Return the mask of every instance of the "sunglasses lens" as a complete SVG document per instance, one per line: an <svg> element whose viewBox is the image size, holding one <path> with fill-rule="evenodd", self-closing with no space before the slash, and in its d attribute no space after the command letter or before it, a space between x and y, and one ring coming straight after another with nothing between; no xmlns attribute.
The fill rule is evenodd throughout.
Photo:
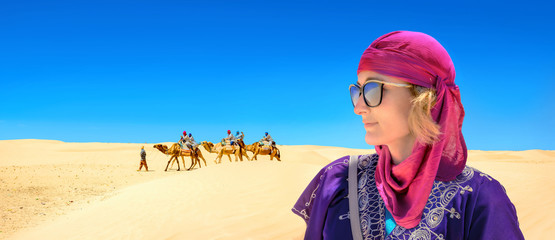
<svg viewBox="0 0 555 240"><path fill-rule="evenodd" d="M381 101L382 88L382 84L374 82L368 82L364 87L363 91L366 102L369 106L370 107L374 107L379 105Z"/></svg>
<svg viewBox="0 0 555 240"><path fill-rule="evenodd" d="M354 85L349 88L350 92L350 95L353 106L356 106L357 103L360 98L360 88L358 86L354 86Z"/></svg>

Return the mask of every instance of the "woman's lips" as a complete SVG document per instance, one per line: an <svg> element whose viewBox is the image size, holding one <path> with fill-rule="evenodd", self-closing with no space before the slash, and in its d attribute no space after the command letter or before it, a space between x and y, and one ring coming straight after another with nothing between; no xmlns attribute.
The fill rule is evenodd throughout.
<svg viewBox="0 0 555 240"><path fill-rule="evenodd" d="M375 122L371 122L373 123L364 123L364 127L366 128L370 128L377 125L379 123Z"/></svg>

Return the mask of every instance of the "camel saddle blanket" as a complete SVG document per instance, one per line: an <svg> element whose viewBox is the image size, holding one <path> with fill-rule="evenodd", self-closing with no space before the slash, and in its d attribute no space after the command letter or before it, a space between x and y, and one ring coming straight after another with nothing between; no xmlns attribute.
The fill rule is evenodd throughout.
<svg viewBox="0 0 555 240"><path fill-rule="evenodd" d="M265 145L261 147L263 151L264 150L271 150L271 146Z"/></svg>
<svg viewBox="0 0 555 240"><path fill-rule="evenodd" d="M229 145L227 145L223 147L225 148L223 149L228 150L233 150L233 146Z"/></svg>
<svg viewBox="0 0 555 240"><path fill-rule="evenodd" d="M191 150L185 149L181 149L181 153L184 154L190 154L191 152Z"/></svg>

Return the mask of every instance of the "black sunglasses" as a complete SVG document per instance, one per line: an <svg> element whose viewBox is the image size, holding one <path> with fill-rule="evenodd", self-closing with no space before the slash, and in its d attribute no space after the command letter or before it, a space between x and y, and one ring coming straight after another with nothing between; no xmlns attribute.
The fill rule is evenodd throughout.
<svg viewBox="0 0 555 240"><path fill-rule="evenodd" d="M399 87L404 87L409 88L412 86L409 84L404 84L387 82L379 80L368 80L360 87L354 83L349 86L350 95L353 106L355 106L360 98L361 92L361 88L363 89L362 92L364 96L364 101L368 107L376 107L380 105L382 100L383 92L383 85L389 85Z"/></svg>

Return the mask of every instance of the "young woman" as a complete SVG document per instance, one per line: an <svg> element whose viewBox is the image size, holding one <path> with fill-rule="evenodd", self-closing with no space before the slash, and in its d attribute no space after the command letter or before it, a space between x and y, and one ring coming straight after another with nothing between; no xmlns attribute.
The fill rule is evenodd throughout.
<svg viewBox="0 0 555 240"><path fill-rule="evenodd" d="M461 131L464 112L458 87L455 83L455 69L448 53L435 39L423 33L404 31L395 31L382 36L375 40L362 55L358 69L358 81L349 87L354 112L362 117L367 143L375 146L376 154L342 157L323 168L310 183L291 210L307 222L305 239L524 239L519 227L516 211L500 183L488 175L466 165L467 149ZM348 179L350 169L353 175Z"/></svg>

